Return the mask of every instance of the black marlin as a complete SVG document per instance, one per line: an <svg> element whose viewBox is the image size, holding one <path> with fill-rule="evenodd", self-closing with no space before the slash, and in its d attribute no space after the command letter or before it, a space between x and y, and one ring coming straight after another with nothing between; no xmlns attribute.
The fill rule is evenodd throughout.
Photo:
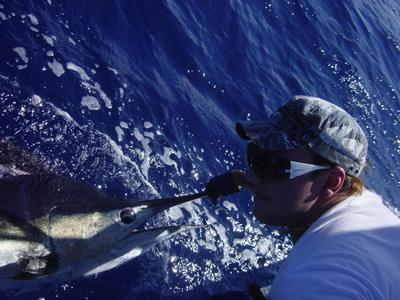
<svg viewBox="0 0 400 300"><path fill-rule="evenodd" d="M0 138L0 280L37 280L59 278L63 280L98 273L115 267L130 259L138 256L160 241L182 230L201 227L194 225L172 226L148 229L137 229L152 216L170 207L205 196L205 192L194 195L168 199L146 200L123 199L112 197L95 188L60 175L48 168L31 154L15 144Z"/></svg>

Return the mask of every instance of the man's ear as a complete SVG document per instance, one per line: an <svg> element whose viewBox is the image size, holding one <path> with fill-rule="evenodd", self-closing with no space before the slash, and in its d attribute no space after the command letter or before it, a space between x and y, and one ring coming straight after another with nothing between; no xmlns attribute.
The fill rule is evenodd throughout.
<svg viewBox="0 0 400 300"><path fill-rule="evenodd" d="M335 194L339 191L343 184L346 177L346 175L344 169L338 166L335 166L328 170L328 172L326 175L325 180L324 191L325 197L329 197Z"/></svg>

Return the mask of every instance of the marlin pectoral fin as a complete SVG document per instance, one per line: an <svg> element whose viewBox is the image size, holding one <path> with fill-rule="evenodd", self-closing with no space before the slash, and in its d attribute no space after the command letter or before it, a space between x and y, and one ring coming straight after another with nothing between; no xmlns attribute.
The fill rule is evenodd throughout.
<svg viewBox="0 0 400 300"><path fill-rule="evenodd" d="M59 269L59 265L58 258L53 255L49 255L41 258L36 258L31 260L23 259L26 265L20 273L10 278L10 279L15 280L32 280L36 279L55 273ZM39 264L44 266L38 270L37 268Z"/></svg>

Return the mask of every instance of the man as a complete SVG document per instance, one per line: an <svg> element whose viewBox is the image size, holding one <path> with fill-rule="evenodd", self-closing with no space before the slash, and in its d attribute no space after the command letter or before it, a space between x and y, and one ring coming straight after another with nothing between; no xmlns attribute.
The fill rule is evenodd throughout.
<svg viewBox="0 0 400 300"><path fill-rule="evenodd" d="M361 128L349 114L340 108L324 100L315 97L295 96L264 122L237 122L237 131L240 137L250 141L247 152L247 160L249 168L246 172L235 171L213 178L206 187L210 198L216 203L217 199L237 191L241 185L254 194L254 215L257 220L267 225L279 226L281 231L289 234L294 245L273 282L269 295L269 299L400 299L400 219L382 204L382 200L372 192L365 190L359 176L366 162L367 140Z"/></svg>

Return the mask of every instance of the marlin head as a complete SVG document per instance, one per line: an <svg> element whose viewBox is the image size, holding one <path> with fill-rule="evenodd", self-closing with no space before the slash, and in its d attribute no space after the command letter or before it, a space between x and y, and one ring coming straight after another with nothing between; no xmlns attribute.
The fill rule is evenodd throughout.
<svg viewBox="0 0 400 300"><path fill-rule="evenodd" d="M49 234L52 238L55 251L60 258L60 267L65 266L65 270L71 271L77 275L83 274L85 275L97 273L110 269L142 254L155 244L168 237L183 230L201 227L199 226L174 226L146 229L140 229L151 217L173 206L189 201L188 197L140 201L130 200L114 199L112 208L105 209L105 205L99 205L97 209L89 213L87 211L83 213L65 214L63 209L54 209L51 213ZM109 206L111 201L105 199ZM71 270L71 264L76 266Z"/></svg>

